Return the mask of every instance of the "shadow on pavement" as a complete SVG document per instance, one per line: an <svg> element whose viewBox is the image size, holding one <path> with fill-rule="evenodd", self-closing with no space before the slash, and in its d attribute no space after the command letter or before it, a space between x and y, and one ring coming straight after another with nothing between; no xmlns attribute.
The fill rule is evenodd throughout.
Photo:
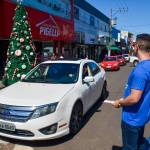
<svg viewBox="0 0 150 150"><path fill-rule="evenodd" d="M122 147L113 145L112 148L112 150L122 150Z"/></svg>
<svg viewBox="0 0 150 150"><path fill-rule="evenodd" d="M150 143L149 142L150 138L146 139L145 138L145 143L146 149L144 150L150 150ZM122 150L122 147L117 146L113 145L112 148L112 150Z"/></svg>

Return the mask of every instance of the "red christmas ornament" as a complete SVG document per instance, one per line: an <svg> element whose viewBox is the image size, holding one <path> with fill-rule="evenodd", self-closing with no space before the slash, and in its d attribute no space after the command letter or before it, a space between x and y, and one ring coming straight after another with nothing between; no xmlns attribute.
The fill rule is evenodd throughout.
<svg viewBox="0 0 150 150"><path fill-rule="evenodd" d="M32 64L30 65L34 67L34 64Z"/></svg>
<svg viewBox="0 0 150 150"><path fill-rule="evenodd" d="M29 37L32 39L32 36Z"/></svg>
<svg viewBox="0 0 150 150"><path fill-rule="evenodd" d="M20 9L20 6L17 6L18 9Z"/></svg>
<svg viewBox="0 0 150 150"><path fill-rule="evenodd" d="M20 38L20 42L24 42L24 39L22 38Z"/></svg>
<svg viewBox="0 0 150 150"><path fill-rule="evenodd" d="M24 46L22 46L22 49L24 49Z"/></svg>
<svg viewBox="0 0 150 150"><path fill-rule="evenodd" d="M16 56L20 56L22 54L21 50L16 50L15 53Z"/></svg>

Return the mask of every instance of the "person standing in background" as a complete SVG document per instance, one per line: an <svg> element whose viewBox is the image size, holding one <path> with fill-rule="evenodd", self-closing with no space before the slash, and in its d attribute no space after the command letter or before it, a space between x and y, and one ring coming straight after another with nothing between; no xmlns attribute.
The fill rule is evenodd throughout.
<svg viewBox="0 0 150 150"><path fill-rule="evenodd" d="M138 34L136 40L134 47L134 55L138 57L139 61L138 65L135 67L129 76L124 94L124 98L115 101L111 104L116 108L118 108L122 106L122 120L121 124L122 132L122 141L123 145L122 146L122 150L149 150L146 146L146 141L144 138L144 131L145 125L150 119L150 35L148 34Z"/></svg>
<svg viewBox="0 0 150 150"><path fill-rule="evenodd" d="M61 53L60 57L61 59L64 58Z"/></svg>
<svg viewBox="0 0 150 150"><path fill-rule="evenodd" d="M39 51L37 54L37 64L41 63L42 61L42 56Z"/></svg>
<svg viewBox="0 0 150 150"><path fill-rule="evenodd" d="M55 53L53 53L51 57L51 61L52 60L56 59Z"/></svg>
<svg viewBox="0 0 150 150"><path fill-rule="evenodd" d="M87 54L85 59L88 59L88 55Z"/></svg>

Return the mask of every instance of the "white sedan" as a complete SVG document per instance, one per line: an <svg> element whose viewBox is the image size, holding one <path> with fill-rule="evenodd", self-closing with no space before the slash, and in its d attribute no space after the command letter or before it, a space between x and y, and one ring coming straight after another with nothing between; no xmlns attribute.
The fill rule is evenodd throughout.
<svg viewBox="0 0 150 150"><path fill-rule="evenodd" d="M53 139L64 136L68 134L75 134L81 129L83 120L83 116L94 104L99 99L104 100L107 89L107 85L105 72L95 61L83 59L78 59L74 60L59 60L47 61L42 63L37 66L30 72L26 76L22 77L22 80L10 86L5 88L0 91L0 136L3 136L16 139L29 140L40 140Z"/></svg>

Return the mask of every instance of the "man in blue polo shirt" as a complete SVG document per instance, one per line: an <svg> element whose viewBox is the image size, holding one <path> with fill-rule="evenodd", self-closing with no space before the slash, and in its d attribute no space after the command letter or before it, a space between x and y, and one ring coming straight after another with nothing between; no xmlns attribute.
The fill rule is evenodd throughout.
<svg viewBox="0 0 150 150"><path fill-rule="evenodd" d="M136 57L137 56L139 60L139 61L138 65L134 68L129 77L127 82L123 100L121 99L115 101L112 105L116 108L118 108L122 106L122 120L121 124L122 132L122 140L123 144L122 146L122 150L147 150L145 142L143 135L144 135L144 131L145 125L150 119L150 35L148 34L139 34L138 36L137 34L136 42L134 48L134 52Z"/></svg>

